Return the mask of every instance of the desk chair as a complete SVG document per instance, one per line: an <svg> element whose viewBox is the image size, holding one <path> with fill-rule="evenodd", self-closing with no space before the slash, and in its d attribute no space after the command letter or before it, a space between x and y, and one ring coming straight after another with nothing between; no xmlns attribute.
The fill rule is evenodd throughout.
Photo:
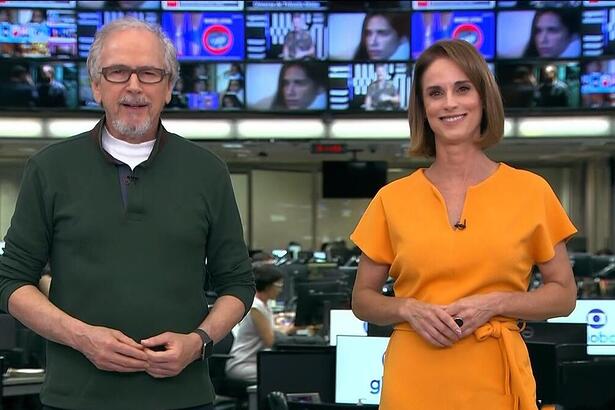
<svg viewBox="0 0 615 410"><path fill-rule="evenodd" d="M288 410L288 406L285 394L281 392L277 391L273 391L268 394L267 397L269 405L270 410Z"/></svg>
<svg viewBox="0 0 615 410"><path fill-rule="evenodd" d="M222 396L229 399L224 399L216 404L223 405L229 404L235 409L246 409L248 404L248 398L247 387L254 383L233 379L227 377L225 368L227 360L232 357L230 354L234 339L232 332L230 332L220 341L214 345L212 356L209 359L209 370L210 376L215 392L217 396Z"/></svg>

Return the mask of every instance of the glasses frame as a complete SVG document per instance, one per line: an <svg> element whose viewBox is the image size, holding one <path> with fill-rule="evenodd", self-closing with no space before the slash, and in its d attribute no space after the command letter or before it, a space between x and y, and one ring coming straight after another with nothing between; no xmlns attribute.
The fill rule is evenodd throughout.
<svg viewBox="0 0 615 410"><path fill-rule="evenodd" d="M111 66L103 67L99 73L104 77L106 81L116 84L121 84L125 83L129 81L133 74L136 74L139 81L144 84L158 84L164 80L170 73L163 69L155 67L147 66L133 68L123 65L113 65ZM126 80L122 81L118 81L110 80L107 76L110 70L119 68L129 70L130 73ZM161 76L160 80L153 82L143 81L140 74L146 71L153 71L158 72Z"/></svg>

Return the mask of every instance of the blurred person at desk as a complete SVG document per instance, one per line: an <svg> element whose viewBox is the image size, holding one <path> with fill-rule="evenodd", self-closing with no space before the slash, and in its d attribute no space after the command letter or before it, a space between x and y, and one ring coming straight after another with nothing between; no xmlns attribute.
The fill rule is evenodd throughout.
<svg viewBox="0 0 615 410"><path fill-rule="evenodd" d="M292 325L286 324L274 327L274 315L267 302L276 299L282 290L284 285L282 273L273 265L260 263L254 266L256 293L252 306L248 314L239 324L236 336L230 352L231 357L226 363L226 373L229 378L252 382L257 382L257 357L258 351L272 347L276 339L276 330L284 334L293 334L295 330Z"/></svg>

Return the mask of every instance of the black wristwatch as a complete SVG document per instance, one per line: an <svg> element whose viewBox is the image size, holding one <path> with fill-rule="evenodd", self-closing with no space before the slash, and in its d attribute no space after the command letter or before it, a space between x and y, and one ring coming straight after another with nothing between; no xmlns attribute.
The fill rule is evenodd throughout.
<svg viewBox="0 0 615 410"><path fill-rule="evenodd" d="M201 360L205 360L211 356L213 352L213 345L214 345L213 341L206 331L200 328L196 328L193 332L199 335L201 339L203 344L201 352Z"/></svg>

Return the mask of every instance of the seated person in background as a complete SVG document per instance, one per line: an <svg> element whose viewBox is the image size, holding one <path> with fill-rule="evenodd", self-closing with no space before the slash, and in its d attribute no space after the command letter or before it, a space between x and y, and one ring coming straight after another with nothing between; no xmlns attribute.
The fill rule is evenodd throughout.
<svg viewBox="0 0 615 410"><path fill-rule="evenodd" d="M250 311L239 324L237 334L230 352L231 357L226 364L226 373L229 378L252 382L257 382L257 351L273 346L275 338L273 313L266 303L270 300L275 300L283 287L282 273L273 265L261 265L254 268L256 294ZM282 328L282 332L290 330Z"/></svg>

